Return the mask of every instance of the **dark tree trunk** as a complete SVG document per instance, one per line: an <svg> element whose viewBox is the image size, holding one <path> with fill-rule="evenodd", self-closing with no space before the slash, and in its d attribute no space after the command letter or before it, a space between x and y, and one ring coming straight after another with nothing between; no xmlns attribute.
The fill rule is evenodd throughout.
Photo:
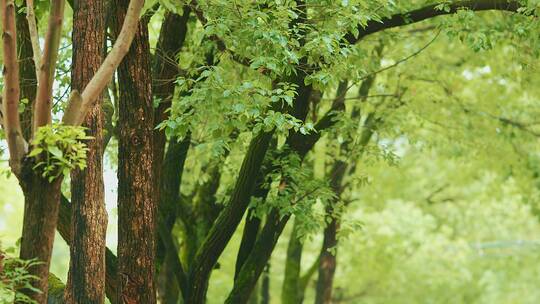
<svg viewBox="0 0 540 304"><path fill-rule="evenodd" d="M237 259L235 267L235 280L237 279L243 265L251 252L256 241L257 237L261 224L261 220L258 218L253 216L253 210L249 210L246 217L241 243L238 252Z"/></svg>
<svg viewBox="0 0 540 304"><path fill-rule="evenodd" d="M155 112L155 126L168 118L168 110L171 106L175 85L175 80L178 73L178 64L176 58L182 47L187 33L187 25L191 9L185 5L183 16L168 12L162 24L156 52L153 72L154 78L153 88L154 96L161 102ZM170 234L177 215L176 206L179 196L179 187L184 163L190 143L189 139L178 143L175 138L171 140L167 153L164 160L164 152L166 141L164 130L154 130L153 152L155 192L155 201L159 203L158 225L163 226L160 230L164 233ZM157 259L160 270L158 282L158 290L162 303L175 303L179 296L179 290L171 264L175 264L172 259L178 259L177 252L170 252L165 249L164 240L158 243Z"/></svg>
<svg viewBox="0 0 540 304"><path fill-rule="evenodd" d="M72 206L71 227L70 266L67 285L65 292L65 299L67 303L104 303L105 289L105 258L107 217L104 200L103 165L102 153L103 149L103 130L104 118L102 108L102 98L99 98L85 119L84 126L88 128L86 133L93 138L86 141L88 149L87 156L87 166L85 170L73 170L71 178ZM81 91L97 71L103 61L104 53L106 25L105 20L105 0L76 0L73 4L73 48L72 89Z"/></svg>
<svg viewBox="0 0 540 304"><path fill-rule="evenodd" d="M165 259L162 264L161 270L157 279L158 287L158 292L160 303L165 304L176 304L180 296L180 289L173 270L170 259L174 258L173 253L167 252Z"/></svg>
<svg viewBox="0 0 540 304"><path fill-rule="evenodd" d="M229 203L219 215L195 258L193 264L190 268L188 292L186 302L192 304L197 304L204 303L206 295L210 274L218 259L225 248L241 220L248 206L257 175L260 170L262 163L272 137L273 132L261 133L253 138L247 152L240 170L238 178Z"/></svg>
<svg viewBox="0 0 540 304"><path fill-rule="evenodd" d="M129 51L118 70L119 82L119 117L118 126L119 130L118 193L118 225L119 229L118 242L118 297L119 303L140 303L151 304L156 303L155 280L155 268L156 206L154 188L153 144L154 124L154 111L152 101L149 40L147 22L143 19L139 24L137 32ZM128 0L116 0L116 33L118 33L125 17Z"/></svg>
<svg viewBox="0 0 540 304"><path fill-rule="evenodd" d="M22 7L18 8L16 17L18 54L19 62L19 75L20 79L19 83L20 87L20 99L28 102L25 106L23 113L21 113L21 126L24 138L28 141L32 135L32 114L33 106L36 96L37 83L35 69L35 65L33 59L33 52L30 39L29 28L25 12L22 8L26 6L23 1Z"/></svg>
<svg viewBox="0 0 540 304"><path fill-rule="evenodd" d="M339 228L339 219L334 218L324 231L324 238L319 267L319 275L316 290L316 297L315 304L328 304L332 303L332 297L333 283L336 266L337 242L337 232ZM328 251L333 248L333 253Z"/></svg>
<svg viewBox="0 0 540 304"><path fill-rule="evenodd" d="M269 261L265 268L262 276L261 291L261 304L270 304L270 263Z"/></svg>
<svg viewBox="0 0 540 304"><path fill-rule="evenodd" d="M263 228L252 251L242 267L237 279L235 280L233 288L225 302L227 304L242 304L247 303L251 294L273 251L281 233L283 230L289 218L288 214L282 217L277 210L272 210L267 217L266 223Z"/></svg>
<svg viewBox="0 0 540 304"><path fill-rule="evenodd" d="M23 169L23 172L20 178L20 182L25 198L25 205L21 245L20 254L20 258L25 260L36 259L42 263L34 266L29 269L29 274L38 277L31 285L43 292L37 293L30 290L23 290L21 291L39 304L46 304L48 289L48 285L49 269L58 215L60 194L61 178L49 182L47 178L43 178L40 173L34 172L32 163L28 162Z"/></svg>

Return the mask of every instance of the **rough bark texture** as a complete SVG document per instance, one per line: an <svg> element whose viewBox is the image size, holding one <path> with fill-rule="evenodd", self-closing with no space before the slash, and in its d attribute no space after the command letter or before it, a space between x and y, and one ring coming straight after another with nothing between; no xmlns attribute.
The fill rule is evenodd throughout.
<svg viewBox="0 0 540 304"><path fill-rule="evenodd" d="M71 227L70 266L65 295L66 303L103 303L105 294L105 276L106 272L105 259L107 217L104 200L103 167L102 151L103 147L103 128L104 120L102 108L102 98L98 98L95 104L86 117L84 125L92 139L86 141L88 149L87 156L87 168L83 170L74 170L71 177L72 205ZM104 56L105 34L106 29L105 16L105 0L75 0L73 10L73 50L72 89L82 91L100 67Z"/></svg>
<svg viewBox="0 0 540 304"><path fill-rule="evenodd" d="M17 17L16 21L17 31L17 46L19 65L19 75L20 99L28 101L22 114L21 112L21 127L24 138L29 141L32 135L32 116L33 104L35 100L37 82L36 78L35 65L33 59L33 52L30 37L28 23L24 11L23 12L24 5L23 5L17 9Z"/></svg>
<svg viewBox="0 0 540 304"><path fill-rule="evenodd" d="M61 179L57 179L50 183L47 178L43 178L40 174L33 171L31 163L26 163L24 167L20 182L25 198L25 205L22 236L21 243L20 258L25 260L36 259L44 263L31 267L28 273L39 278L33 282L32 286L42 291L42 293L36 293L29 290L23 290L23 292L38 303L42 304L46 303L48 291L48 285L49 269L54 239L59 207L60 191Z"/></svg>
<svg viewBox="0 0 540 304"><path fill-rule="evenodd" d="M128 53L120 65L118 70L120 94L119 99L119 117L118 126L119 130L118 199L118 225L119 229L118 242L118 297L119 303L140 303L151 304L156 303L155 283L154 279L155 269L154 261L155 255L155 242L156 208L155 195L153 191L154 181L153 150L154 112L152 100L149 41L147 24L141 20L132 44ZM116 34L121 26L125 17L128 0L116 0Z"/></svg>

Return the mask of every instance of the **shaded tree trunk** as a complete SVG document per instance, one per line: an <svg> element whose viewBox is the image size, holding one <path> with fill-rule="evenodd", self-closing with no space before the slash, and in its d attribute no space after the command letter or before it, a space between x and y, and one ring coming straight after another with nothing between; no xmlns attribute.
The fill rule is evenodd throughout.
<svg viewBox="0 0 540 304"><path fill-rule="evenodd" d="M119 130L118 197L118 225L119 229L118 242L118 302L123 303L142 303L149 304L156 303L155 280L155 266L156 206L154 190L153 143L154 121L154 112L152 101L149 40L147 24L143 18L139 23L135 37L128 53L118 68L119 86L119 117L118 126ZM115 25L117 35L125 17L128 0L116 0Z"/></svg>
<svg viewBox="0 0 540 304"><path fill-rule="evenodd" d="M46 303L48 291L48 283L49 269L58 215L60 194L61 178L55 180L50 182L39 174L33 171L31 162L27 162L23 168L22 175L20 178L20 182L25 198L25 202L23 226L21 243L20 258L25 260L36 259L42 263L34 266L29 269L29 274L38 277L32 284L32 286L42 291L40 294L27 289L21 291L39 304Z"/></svg>
<svg viewBox="0 0 540 304"><path fill-rule="evenodd" d="M281 300L281 304L298 304L300 301L300 286L299 282L300 278L301 263L302 255L303 245L298 237L298 221L295 217L292 234L291 233L287 251L284 279L282 287Z"/></svg>
<svg viewBox="0 0 540 304"><path fill-rule="evenodd" d="M102 108L102 98L98 98L95 104L88 114L83 125L88 128L86 133L93 138L86 141L88 149L87 156L87 166L85 170L73 170L71 178L72 206L71 227L70 266L65 295L66 303L103 303L105 294L105 259L107 216L104 202L103 163L102 155L103 147L103 130L104 118ZM106 29L105 0L91 0L85 1L75 0L73 4L73 48L72 89L82 91L100 67L104 57L105 35Z"/></svg>
<svg viewBox="0 0 540 304"><path fill-rule="evenodd" d="M264 270L262 279L261 288L261 304L269 304L270 302L270 261L266 266Z"/></svg>
<svg viewBox="0 0 540 304"><path fill-rule="evenodd" d="M117 281L116 277L117 269L117 258L112 251L106 248L105 259L106 269L105 288L107 297L112 304L116 304L117 302L116 296L117 288ZM62 195L60 201L60 206L57 229L59 233L69 246L72 238L71 235L71 203Z"/></svg>
<svg viewBox="0 0 540 304"><path fill-rule="evenodd" d="M339 219L334 218L331 222L325 229L324 234L324 238L319 267L319 275L316 288L316 297L315 304L328 304L332 303L332 298L333 282L336 268L337 240L337 232L339 228ZM328 251L333 248L333 252Z"/></svg>
<svg viewBox="0 0 540 304"><path fill-rule="evenodd" d="M24 10L25 4L23 3L21 7L18 7L16 19L17 33L18 58L19 62L19 72L20 99L28 101L22 114L21 112L21 125L23 136L27 141L31 139L32 133L32 114L33 106L36 96L37 82L35 70L35 64L33 60L33 52L30 37L28 24Z"/></svg>

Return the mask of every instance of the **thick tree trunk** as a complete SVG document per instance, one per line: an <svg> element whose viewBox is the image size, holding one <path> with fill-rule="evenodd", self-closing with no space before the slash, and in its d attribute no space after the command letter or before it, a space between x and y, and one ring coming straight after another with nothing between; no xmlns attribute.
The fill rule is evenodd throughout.
<svg viewBox="0 0 540 304"><path fill-rule="evenodd" d="M27 163L20 178L20 182L25 198L25 205L22 236L20 254L20 258L25 260L36 259L42 263L34 266L29 269L29 274L36 276L37 278L31 285L43 292L37 293L30 290L21 291L39 304L43 304L47 302L49 269L58 215L60 194L61 178L55 180L51 182L32 170L32 164Z"/></svg>
<svg viewBox="0 0 540 304"><path fill-rule="evenodd" d="M140 303L151 304L156 303L155 280L155 268L156 206L154 190L153 142L154 122L154 112L152 101L149 40L147 23L143 19L139 24L135 37L128 53L118 69L120 94L119 99L119 118L118 125L119 129L118 198L118 224L119 228L118 243L118 280L119 284L118 299L120 303ZM116 0L116 34L121 26L125 17L128 0Z"/></svg>
<svg viewBox="0 0 540 304"><path fill-rule="evenodd" d="M88 135L94 137L86 142L88 148L87 157L87 168L83 170L73 170L71 182L72 201L70 261L70 267L65 294L66 303L103 303L105 294L105 259L107 216L104 202L103 165L102 153L103 147L103 128L104 120L102 108L102 98L98 98L96 103L86 117L84 126L88 128ZM73 50L72 89L82 91L100 67L104 57L105 35L106 30L105 15L105 0L76 0L73 4Z"/></svg>

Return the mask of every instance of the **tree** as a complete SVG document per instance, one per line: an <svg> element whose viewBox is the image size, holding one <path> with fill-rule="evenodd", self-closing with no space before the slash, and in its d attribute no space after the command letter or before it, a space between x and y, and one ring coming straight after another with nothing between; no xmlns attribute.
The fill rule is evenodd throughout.
<svg viewBox="0 0 540 304"><path fill-rule="evenodd" d="M51 104L54 72L56 64L65 1L53 1L51 5L49 21L38 77L38 88L34 108L32 124L33 135L32 152L28 154L28 145L23 137L18 111L20 94L19 79L19 69L17 59L16 9L14 1L5 1L1 3L3 26L3 55L5 84L3 98L3 123L10 153L10 165L14 174L18 177L25 195L25 212L20 255L21 259L35 259L44 262L29 269L31 274L39 278L34 286L43 292L39 293L30 290L25 293L40 303L46 302L48 272L58 213L62 176L70 167L55 167L53 163L43 162L52 155L62 161L71 153L80 153L85 151L69 151L69 137L67 143L55 142L50 146L42 146L45 142L38 142L40 131L46 138L47 130L55 130L50 127L44 127L51 124ZM81 124L88 111L93 105L127 51L134 34L133 30L144 1L133 1L121 35L112 51L105 60L101 68L80 94L74 91L63 121L66 126L77 126ZM36 165L42 167L40 170L33 170ZM80 133L70 132L80 138ZM76 155L71 155L77 162ZM78 164L67 164L74 167ZM70 140L77 140L76 136Z"/></svg>
<svg viewBox="0 0 540 304"><path fill-rule="evenodd" d="M293 219L282 296L283 303L299 303L312 294L311 279L318 270L315 303L328 303L344 295L334 287L340 233L348 226L344 211L363 186L358 172L364 163L381 158L392 161L393 155L381 142L398 140L398 136L413 138L425 130L416 113L430 107L426 100L433 94L445 100L457 100L447 85L426 72L438 73L449 65L445 60L468 60L458 55L444 56L435 72L400 70L435 42L442 32L456 36L478 50L491 46L505 27L515 26L517 36L534 28L535 5L516 1L474 0L435 3L420 1L382 6L380 1L263 1L239 3L219 0L174 2L166 1L130 1L116 1L109 20L102 1L74 3L72 86L74 90L64 111L62 124L52 124L51 108L54 73L61 39L59 21L64 15L64 1L53 1L48 14L37 8L37 24L49 17L42 59L40 54L32 1L27 1L28 22L16 21L14 3L2 1L4 28L4 129L10 152L10 165L25 191L27 205L20 258L37 258L46 262L32 273L41 279L35 287L45 290L55 225L71 247L71 268L65 296L70 301L103 301L104 287L111 302L156 303L156 289L162 302L204 303L212 290L215 270L221 267L230 270L232 289L223 299L227 303L247 303L259 283L263 302L269 299L271 273L258 283L265 268L280 269L281 265L270 261L289 220ZM102 154L108 140L102 134L105 123L113 128L108 134L119 148L112 156L118 159L118 204L119 227L118 258L105 248L102 179ZM34 105L20 115L32 128L19 121L21 79L16 68L29 75L36 69L30 64L17 63L14 28L21 29L19 58L36 58L38 87L35 99L31 88L22 93ZM520 120L496 114L463 102L451 114L478 112L530 133L536 130ZM322 246L304 271L306 252L303 240L322 231ZM518 13L513 19L495 23L472 12L497 10ZM103 119L102 92L109 83L116 114ZM400 42L396 35L431 32L438 26L440 31L427 42L415 38ZM62 178L72 170L71 203L61 195ZM107 27L117 41L102 64ZM376 36L392 52L381 59L377 47L369 40ZM412 24L444 15L452 16L424 27ZM235 263L230 263L228 250L233 250L239 245ZM98 36L86 39L84 35L90 26ZM240 245L234 238L244 223ZM92 281L84 276L94 271L99 278ZM44 303L46 293L31 296ZM85 14L85 7L97 8L93 14ZM404 100L418 96L420 100L406 104ZM77 127L84 122L89 128L88 133ZM359 90L359 97L347 92ZM118 67L117 79L110 80Z"/></svg>

